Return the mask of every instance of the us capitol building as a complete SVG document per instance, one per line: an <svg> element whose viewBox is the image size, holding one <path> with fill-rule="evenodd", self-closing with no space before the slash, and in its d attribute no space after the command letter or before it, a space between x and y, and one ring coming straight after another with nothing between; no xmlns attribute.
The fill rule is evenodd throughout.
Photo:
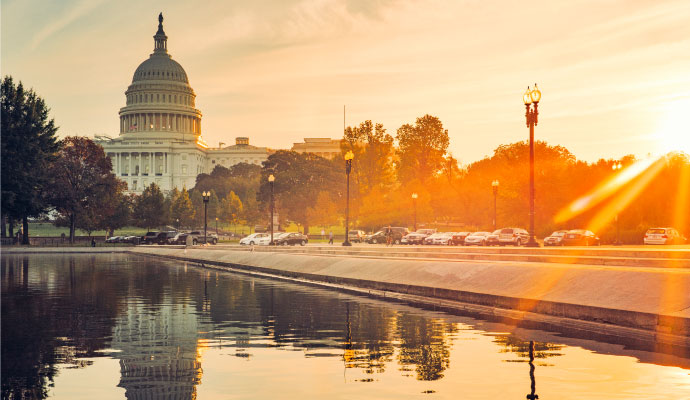
<svg viewBox="0 0 690 400"><path fill-rule="evenodd" d="M167 50L167 37L163 29L163 17L161 13L157 32L154 36L154 51L135 71L131 84L126 91L126 106L120 109L120 132L117 138L97 136L95 141L102 146L112 162L114 174L127 183L128 193L140 193L152 183L156 183L163 191L194 187L198 173L210 173L217 164L227 167L240 163L260 164L267 159L269 152L268 148L251 146L247 137L237 137L234 145L226 146L221 142L217 148L210 148L201 137L201 111L195 108L195 93L190 85L186 72L179 63L172 59Z"/></svg>

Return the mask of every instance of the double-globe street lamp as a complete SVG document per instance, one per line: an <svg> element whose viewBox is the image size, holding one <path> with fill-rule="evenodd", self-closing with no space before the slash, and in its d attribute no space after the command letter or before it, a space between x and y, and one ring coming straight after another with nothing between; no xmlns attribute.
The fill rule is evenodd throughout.
<svg viewBox="0 0 690 400"><path fill-rule="evenodd" d="M619 214L617 211L615 216L616 228L616 239L613 245L618 246L622 245L619 234ZM618 171L622 168L622 164L619 162L614 162L613 166L612 164L612 169L614 172Z"/></svg>
<svg viewBox="0 0 690 400"><path fill-rule="evenodd" d="M535 211L534 202L535 204L534 175L534 128L538 122L538 104L541 98L541 94L535 82L534 89L530 90L529 85L522 98L526 108L526 124L530 131L530 139L529 143L530 147L530 210L529 214L530 218L530 222L529 239L526 245L528 247L539 247L539 243L536 241L534 223ZM534 108L530 108L532 104Z"/></svg>
<svg viewBox="0 0 690 400"><path fill-rule="evenodd" d="M414 216L414 230L416 233L417 229L417 202L418 194L416 193L412 193L411 197L413 202Z"/></svg>
<svg viewBox="0 0 690 400"><path fill-rule="evenodd" d="M348 151L344 156L345 162L345 166L347 178L346 194L346 210L345 233L345 241L341 244L344 246L350 246L352 245L349 240L349 189L350 175L352 167L352 162L354 155L352 151Z"/></svg>
<svg viewBox="0 0 690 400"><path fill-rule="evenodd" d="M494 232L497 228L497 196L499 184L499 180L495 180L493 181L492 182L492 187L494 199L494 211L493 226Z"/></svg>
<svg viewBox="0 0 690 400"><path fill-rule="evenodd" d="M271 236L270 245L274 245L274 239L273 241L274 231L274 184L275 178L273 174L268 175L268 180L270 188L270 201L271 217L270 215L271 220L270 222Z"/></svg>
<svg viewBox="0 0 690 400"><path fill-rule="evenodd" d="M202 196L204 204L204 244L208 243L207 240L207 209L208 203L210 199L210 194L212 194L208 191L203 191Z"/></svg>

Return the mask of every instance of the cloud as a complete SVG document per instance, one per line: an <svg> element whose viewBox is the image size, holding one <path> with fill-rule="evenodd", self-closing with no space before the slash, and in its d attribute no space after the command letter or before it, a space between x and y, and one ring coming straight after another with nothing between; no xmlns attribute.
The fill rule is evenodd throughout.
<svg viewBox="0 0 690 400"><path fill-rule="evenodd" d="M70 9L63 15L51 23L48 24L35 34L31 43L30 48L33 50L41 44L47 38L63 29L73 22L86 15L105 1L106 0L83 0Z"/></svg>

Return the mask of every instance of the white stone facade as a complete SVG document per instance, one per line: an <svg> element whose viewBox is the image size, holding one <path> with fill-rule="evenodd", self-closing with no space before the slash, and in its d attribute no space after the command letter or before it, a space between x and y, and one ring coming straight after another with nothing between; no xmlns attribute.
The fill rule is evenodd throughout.
<svg viewBox="0 0 690 400"><path fill-rule="evenodd" d="M260 165L268 157L268 149L249 145L248 137L238 137L234 146L211 148L201 139L201 111L195 108L195 93L189 84L188 77L182 66L171 58L167 51L167 37L163 30L161 14L157 33L154 37L154 52L135 71L132 82L126 91L126 105L120 109L120 129L118 138L96 137L97 143L101 144L112 161L114 174L127 183L127 190L131 193L141 193L150 183L156 183L163 191L194 187L198 173L210 173L217 164L227 167L244 162Z"/></svg>

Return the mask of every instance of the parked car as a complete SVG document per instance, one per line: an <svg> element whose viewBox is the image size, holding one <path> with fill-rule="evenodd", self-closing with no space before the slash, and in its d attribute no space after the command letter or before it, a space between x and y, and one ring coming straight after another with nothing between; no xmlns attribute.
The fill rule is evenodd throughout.
<svg viewBox="0 0 690 400"><path fill-rule="evenodd" d="M499 237L501 229L494 231L486 237L486 245L489 246L499 245Z"/></svg>
<svg viewBox="0 0 690 400"><path fill-rule="evenodd" d="M400 244L403 237L410 233L408 228L402 227L385 227L380 230L367 238L365 242L374 244L377 243L387 243L387 233L390 228L392 239L392 244Z"/></svg>
<svg viewBox="0 0 690 400"><path fill-rule="evenodd" d="M139 245L141 242L141 237L139 236L135 236L129 235L131 236L124 236L122 239L121 243L128 243L136 245Z"/></svg>
<svg viewBox="0 0 690 400"><path fill-rule="evenodd" d="M308 237L298 232L292 232L281 235L276 239L274 235L274 245L291 245L293 246L297 244L304 246L308 243Z"/></svg>
<svg viewBox="0 0 690 400"><path fill-rule="evenodd" d="M166 231L162 232L159 232L157 236L156 237L155 241L158 245L162 245L169 244L169 241L177 236L178 232L174 231Z"/></svg>
<svg viewBox="0 0 690 400"><path fill-rule="evenodd" d="M113 236L111 237L106 239L105 242L106 243L121 243L121 241L123 237L121 236Z"/></svg>
<svg viewBox="0 0 690 400"><path fill-rule="evenodd" d="M192 231L187 234L192 237L192 244L195 245L202 243L204 243L204 231ZM218 236L214 233L209 232L207 231L206 235L206 239L209 243L214 245L218 243Z"/></svg>
<svg viewBox="0 0 690 400"><path fill-rule="evenodd" d="M348 233L348 241L350 242L361 243L364 239L366 235L364 231L358 230L350 230Z"/></svg>
<svg viewBox="0 0 690 400"><path fill-rule="evenodd" d="M559 230L554 232L549 236L547 236L544 240L544 246L561 246L562 244L562 240L567 232L569 231L566 230Z"/></svg>
<svg viewBox="0 0 690 400"><path fill-rule="evenodd" d="M188 235L188 233L179 232L173 237L168 239L168 244L175 245L185 245L186 243L186 239Z"/></svg>
<svg viewBox="0 0 690 400"><path fill-rule="evenodd" d="M470 235L470 232L455 232L453 235L452 240L452 244L455 245L464 245L465 238Z"/></svg>
<svg viewBox="0 0 690 400"><path fill-rule="evenodd" d="M254 233L242 238L239 242L240 245L257 245L261 244L264 245L268 245L270 241L270 233L258 232L259 233Z"/></svg>
<svg viewBox="0 0 690 400"><path fill-rule="evenodd" d="M644 237L644 244L658 244L662 245L673 244L680 244L685 243L687 239L682 235L674 228L652 228L647 230Z"/></svg>
<svg viewBox="0 0 690 400"><path fill-rule="evenodd" d="M430 235L436 233L436 229L420 229L410 233L404 236L401 240L401 244L424 244L424 239Z"/></svg>
<svg viewBox="0 0 690 400"><path fill-rule="evenodd" d="M464 246L476 245L483 246L487 246L487 238L491 233L483 231L479 231L470 234L464 238Z"/></svg>
<svg viewBox="0 0 690 400"><path fill-rule="evenodd" d="M452 239L454 232L438 232L428 236L424 240L424 245L452 245Z"/></svg>
<svg viewBox="0 0 690 400"><path fill-rule="evenodd" d="M519 228L504 228L500 230L498 238L498 244L502 246L505 245L513 245L520 246L527 243L529 239L529 233L525 229Z"/></svg>
<svg viewBox="0 0 690 400"><path fill-rule="evenodd" d="M586 230L571 230L567 232L562 240L562 245L567 246L583 246L600 245L600 239L593 232Z"/></svg>
<svg viewBox="0 0 690 400"><path fill-rule="evenodd" d="M145 234L145 235L141 237L140 243L146 245L153 244L157 243L158 231L150 231Z"/></svg>

